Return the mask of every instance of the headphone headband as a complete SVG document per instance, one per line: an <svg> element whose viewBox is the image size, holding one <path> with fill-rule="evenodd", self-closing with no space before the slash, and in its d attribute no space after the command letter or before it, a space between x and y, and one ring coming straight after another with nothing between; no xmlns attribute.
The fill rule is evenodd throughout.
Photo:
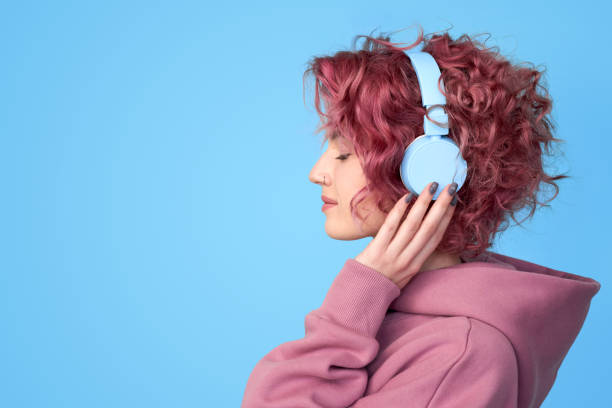
<svg viewBox="0 0 612 408"><path fill-rule="evenodd" d="M446 105L446 98L438 88L438 80L443 90L445 89L440 70L432 55L426 52L420 51L405 52L409 58L416 73L421 93L423 106L427 109L432 105ZM448 128L441 127L433 123L425 114L424 119L424 135L448 135ZM448 123L448 116L442 107L439 106L432 109L429 114L430 117L440 123Z"/></svg>

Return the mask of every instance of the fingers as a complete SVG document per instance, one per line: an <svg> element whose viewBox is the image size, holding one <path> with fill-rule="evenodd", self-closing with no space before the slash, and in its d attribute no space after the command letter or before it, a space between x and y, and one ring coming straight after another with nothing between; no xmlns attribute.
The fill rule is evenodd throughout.
<svg viewBox="0 0 612 408"><path fill-rule="evenodd" d="M435 251L443 237L450 222L453 216L455 207L449 205L446 210L436 230L431 238L427 242L423 248L419 252L414 260L415 264L417 265L419 270L433 251Z"/></svg>
<svg viewBox="0 0 612 408"><path fill-rule="evenodd" d="M403 216L408 205L406 198L412 193L407 193L399 199L391 210L387 215L383 224L376 235L376 241L379 242L382 247L386 247L394 236L397 230L399 224Z"/></svg>
<svg viewBox="0 0 612 408"><path fill-rule="evenodd" d="M432 239L438 230L445 215L449 212L451 217L456 206L450 206L450 203L453 198L448 192L450 185L445 186L433 205L429 208L432 199L435 192L431 193L429 189L431 182L424 190L411 210L406 219L399 229L395 239L390 245L396 251L398 257L404 257L409 260L417 257L422 254L427 259L435 247L428 253L425 247ZM427 213L425 219L422 218Z"/></svg>
<svg viewBox="0 0 612 408"><path fill-rule="evenodd" d="M413 237L419 229L422 220L429 207L435 191L432 193L430 189L433 183L433 182L425 186L421 193L416 200L406 218L402 223L398 230L393 240L389 245L389 250L398 255L399 255L413 238ZM435 206L440 199L440 196L434 205Z"/></svg>

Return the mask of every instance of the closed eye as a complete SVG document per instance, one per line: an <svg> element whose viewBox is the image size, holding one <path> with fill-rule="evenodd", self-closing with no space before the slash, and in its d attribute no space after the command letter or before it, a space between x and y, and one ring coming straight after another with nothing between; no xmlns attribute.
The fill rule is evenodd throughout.
<svg viewBox="0 0 612 408"><path fill-rule="evenodd" d="M350 153L342 155L341 155L336 158L336 159L341 160L346 160L350 154Z"/></svg>

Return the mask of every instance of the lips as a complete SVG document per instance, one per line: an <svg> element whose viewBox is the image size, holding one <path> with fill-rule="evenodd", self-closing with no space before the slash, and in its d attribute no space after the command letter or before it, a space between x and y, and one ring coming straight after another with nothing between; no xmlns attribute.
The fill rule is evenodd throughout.
<svg viewBox="0 0 612 408"><path fill-rule="evenodd" d="M337 204L337 201L333 200L330 198L323 195L321 197L322 201L328 204Z"/></svg>

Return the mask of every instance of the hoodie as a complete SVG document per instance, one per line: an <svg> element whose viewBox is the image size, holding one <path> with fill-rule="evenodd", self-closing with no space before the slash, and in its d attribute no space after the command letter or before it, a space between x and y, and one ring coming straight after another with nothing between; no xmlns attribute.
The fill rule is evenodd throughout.
<svg viewBox="0 0 612 408"><path fill-rule="evenodd" d="M553 269L486 250L479 256L448 267L420 272L402 289L381 273L352 259L348 259L334 280L320 307L305 316L305 337L284 343L271 350L257 363L248 378L241 408L351 407L362 408L426 407L430 408L459 407L531 408L540 406L553 385L558 369L583 326L592 298L600 289L600 283L593 279Z"/></svg>

